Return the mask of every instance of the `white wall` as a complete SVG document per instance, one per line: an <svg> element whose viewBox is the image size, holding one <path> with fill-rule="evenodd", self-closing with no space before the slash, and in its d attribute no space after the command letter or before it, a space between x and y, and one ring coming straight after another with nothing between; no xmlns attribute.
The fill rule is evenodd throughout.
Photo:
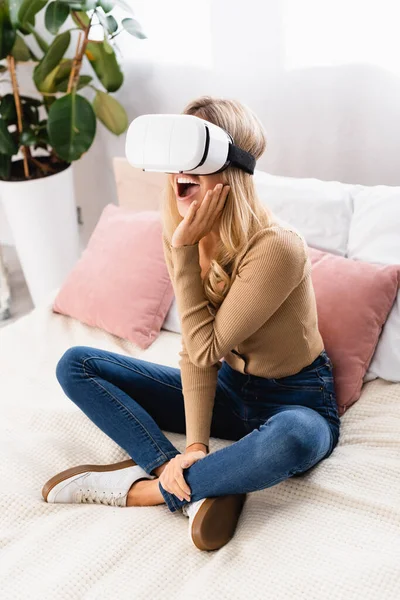
<svg viewBox="0 0 400 600"><path fill-rule="evenodd" d="M399 8L394 0L364 3L359 0L327 0L322 3L315 0L252 0L242 1L204 0L200 4L191 0L172 0L168 3L155 0L151 3L139 0L133 3L137 17L148 35L149 40L138 40L127 35L120 40L126 82L117 95L128 111L130 120L143 113L181 112L186 103L197 96L207 94L235 98L248 104L260 117L266 129L269 141L267 150L256 166L274 174L335 180L352 183L400 185L400 53L399 36L393 34L395 24L399 22ZM100 125L95 144L83 159L74 165L76 182L77 202L83 209L83 238L88 238L104 206L116 201L111 162L112 156L124 155L124 136L115 138ZM10 234L0 211L0 240L9 241Z"/></svg>

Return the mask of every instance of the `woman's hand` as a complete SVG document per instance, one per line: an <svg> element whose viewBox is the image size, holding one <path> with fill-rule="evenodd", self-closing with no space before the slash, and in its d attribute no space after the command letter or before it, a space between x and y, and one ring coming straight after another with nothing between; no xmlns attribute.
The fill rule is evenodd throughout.
<svg viewBox="0 0 400 600"><path fill-rule="evenodd" d="M178 455L171 459L159 477L159 481L165 490L176 495L181 500L185 499L190 502L191 498L190 496L191 492L190 488L186 482L183 475L183 468L187 468L197 461L205 457L206 453L200 450L197 451L187 452Z"/></svg>
<svg viewBox="0 0 400 600"><path fill-rule="evenodd" d="M191 245L197 243L211 231L215 222L222 212L226 198L230 190L230 186L221 184L217 184L213 190L208 190L199 208L198 203L194 200L190 205L185 216L178 226L175 230L171 240L172 247L179 247L185 245Z"/></svg>

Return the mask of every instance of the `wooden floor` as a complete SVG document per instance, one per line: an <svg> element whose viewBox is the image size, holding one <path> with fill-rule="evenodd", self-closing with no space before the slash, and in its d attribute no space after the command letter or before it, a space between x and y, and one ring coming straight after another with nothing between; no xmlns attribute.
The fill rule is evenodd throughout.
<svg viewBox="0 0 400 600"><path fill-rule="evenodd" d="M4 320L0 320L0 327L5 327L16 321L19 318L31 311L34 307L18 258L14 246L6 245L2 245L3 257L9 273L9 281L11 288L12 301L11 306L11 318Z"/></svg>

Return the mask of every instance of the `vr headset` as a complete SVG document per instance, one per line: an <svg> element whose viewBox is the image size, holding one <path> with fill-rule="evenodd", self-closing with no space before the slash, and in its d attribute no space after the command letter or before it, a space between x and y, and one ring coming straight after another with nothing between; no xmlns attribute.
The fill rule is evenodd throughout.
<svg viewBox="0 0 400 600"><path fill-rule="evenodd" d="M133 120L128 130L126 141L126 156L129 163L134 167L147 171L156 171L168 173L190 173L200 175L208 175L220 172L231 166L239 168L250 174L254 173L256 161L252 155L236 146L230 134L218 126L193 115L169 114L149 114L139 116Z"/></svg>

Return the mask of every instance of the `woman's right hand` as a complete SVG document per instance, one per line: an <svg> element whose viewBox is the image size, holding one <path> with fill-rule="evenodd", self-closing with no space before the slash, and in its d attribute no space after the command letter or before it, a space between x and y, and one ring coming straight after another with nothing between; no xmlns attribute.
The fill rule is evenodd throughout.
<svg viewBox="0 0 400 600"><path fill-rule="evenodd" d="M177 496L180 501L184 499L190 502L191 500L191 491L183 475L183 469L188 467L206 456L206 452L201 450L196 451L186 451L182 454L179 454L171 459L159 477L159 481L164 489L168 492Z"/></svg>

